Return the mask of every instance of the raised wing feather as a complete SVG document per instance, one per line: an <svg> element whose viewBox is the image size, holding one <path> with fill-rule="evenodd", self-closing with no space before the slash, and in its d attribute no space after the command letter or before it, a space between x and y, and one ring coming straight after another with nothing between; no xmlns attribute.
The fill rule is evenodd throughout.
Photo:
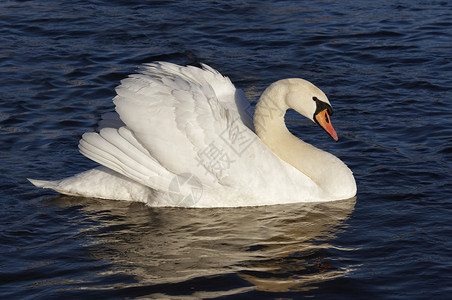
<svg viewBox="0 0 452 300"><path fill-rule="evenodd" d="M183 67L168 63L156 63L142 67L139 74L132 75L117 88L117 96L114 100L116 107L121 119L143 145L160 164L175 174L188 173L193 173L203 181L213 185L217 184L214 179L222 176L224 170L220 170L218 163L214 169L211 160L203 159L207 153L213 154L210 148L218 137L227 129L232 120L240 119L240 114L236 102L237 91L228 78L206 66L202 69L194 67ZM222 171L220 175L212 174L213 170ZM216 154L224 159L225 153ZM244 98L240 98L242 108Z"/></svg>

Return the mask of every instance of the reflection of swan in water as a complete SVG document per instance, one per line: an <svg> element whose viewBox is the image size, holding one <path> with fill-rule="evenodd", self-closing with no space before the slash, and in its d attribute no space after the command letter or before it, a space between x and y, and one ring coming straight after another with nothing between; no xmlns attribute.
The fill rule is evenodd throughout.
<svg viewBox="0 0 452 300"><path fill-rule="evenodd" d="M355 199L323 203L312 203L256 207L209 209L202 210L178 208L151 208L139 203L89 199L62 196L51 201L58 205L82 205L84 210L88 212L87 217L99 222L99 232L94 231L91 238L95 240L91 252L95 259L112 261L117 272L134 276L139 282L123 288L135 287L134 294L141 295L152 295L158 292L176 290L185 295L198 291L196 296L206 297L245 292L249 290L259 290L279 292L286 291L301 291L314 287L321 282L339 277L347 273L348 269L335 265L333 260L328 259L328 249L332 248L330 242L340 230L339 228L353 211Z"/></svg>

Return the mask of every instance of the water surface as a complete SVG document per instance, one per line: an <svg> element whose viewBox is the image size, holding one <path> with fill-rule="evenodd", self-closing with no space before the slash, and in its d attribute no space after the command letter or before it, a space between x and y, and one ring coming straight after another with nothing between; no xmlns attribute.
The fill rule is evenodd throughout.
<svg viewBox="0 0 452 300"><path fill-rule="evenodd" d="M268 298L296 298L312 296L325 298L446 299L451 292L451 216L452 122L451 4L446 1L203 1L89 1L5 1L0 4L0 156L2 198L0 213L0 296L7 299L178 297L211 298L219 297ZM332 203L232 209L155 209L141 204L60 196L52 192L34 188L25 178L58 179L97 166L77 152L77 143L84 132L94 130L101 114L113 109L114 87L141 63L162 60L183 64L207 63L229 77L254 101L269 84L281 78L298 77L307 79L324 90L335 109L333 122L341 140L335 144L319 128L291 112L288 116L290 130L305 140L340 157L354 172L358 185L357 199Z"/></svg>

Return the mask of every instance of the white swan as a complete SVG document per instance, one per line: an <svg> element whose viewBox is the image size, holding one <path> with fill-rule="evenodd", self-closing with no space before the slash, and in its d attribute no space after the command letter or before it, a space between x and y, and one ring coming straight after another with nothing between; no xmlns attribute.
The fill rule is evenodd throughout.
<svg viewBox="0 0 452 300"><path fill-rule="evenodd" d="M87 171L66 179L54 181L30 180L35 186L52 189L63 194L110 199L140 201L155 206L225 207L265 205L300 202L328 201L352 198L356 193L356 184L350 169L336 157L300 140L290 133L284 124L284 116L287 109L291 108L317 123L337 141L338 137L331 124L329 117L332 113L332 108L325 94L311 83L301 79L286 79L275 82L265 90L256 106L253 125L250 106L242 91L235 88L229 79L207 65L200 68L163 62L145 65L135 74L123 80L116 90L117 95L114 99L117 113L105 114L100 124L100 133L90 132L83 135L79 145L80 153L104 166Z"/></svg>

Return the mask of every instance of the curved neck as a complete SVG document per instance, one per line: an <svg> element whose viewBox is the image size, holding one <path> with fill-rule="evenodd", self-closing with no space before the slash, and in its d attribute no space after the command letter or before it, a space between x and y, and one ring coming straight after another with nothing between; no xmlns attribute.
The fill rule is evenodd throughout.
<svg viewBox="0 0 452 300"><path fill-rule="evenodd" d="M271 85L265 90L256 106L254 117L254 125L256 133L259 137L270 149L278 157L294 167L307 176L325 192L330 195L333 199L345 199L356 195L356 184L352 172L340 159L329 153L321 150L299 139L290 133L285 124L284 119L286 111L289 107L288 102L297 106L296 111L306 116L309 110L305 108L311 103L304 98L299 96L304 91L299 91L293 92L294 80L286 79L277 82Z"/></svg>
<svg viewBox="0 0 452 300"><path fill-rule="evenodd" d="M301 140L290 133L285 124L284 120L285 114L289 107L286 102L285 99L289 91L288 85L274 84L265 90L256 106L254 117L254 125L256 133L259 137L270 149L275 154L281 159L288 163L310 178L320 186L325 180L325 173L319 165L334 156L315 147Z"/></svg>
<svg viewBox="0 0 452 300"><path fill-rule="evenodd" d="M271 148L277 138L290 134L285 124L284 119L286 111L290 108L287 105L284 100L284 96L288 93L287 88L283 87L276 87L275 85L271 85L264 91L256 105L254 116L254 126L256 133L265 144Z"/></svg>

